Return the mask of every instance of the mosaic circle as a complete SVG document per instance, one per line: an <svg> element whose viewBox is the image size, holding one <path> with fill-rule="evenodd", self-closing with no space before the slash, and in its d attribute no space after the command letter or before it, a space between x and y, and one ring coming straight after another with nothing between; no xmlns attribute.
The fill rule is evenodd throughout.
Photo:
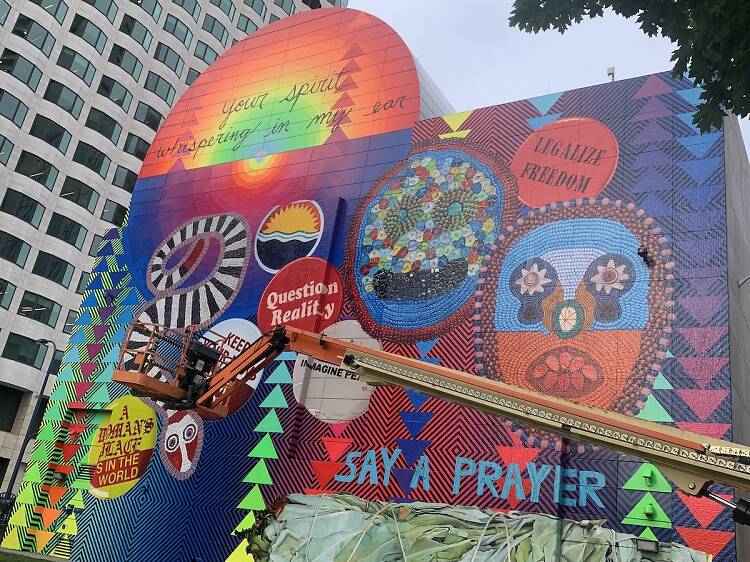
<svg viewBox="0 0 750 562"><path fill-rule="evenodd" d="M479 272L483 259L497 239L498 233L516 207L515 181L505 166L487 154L462 141L434 142L416 147L406 161L394 167L376 182L358 210L347 250L346 269L347 283L355 287L355 312L366 331L377 337L402 341L418 341L434 337L469 315Z"/></svg>

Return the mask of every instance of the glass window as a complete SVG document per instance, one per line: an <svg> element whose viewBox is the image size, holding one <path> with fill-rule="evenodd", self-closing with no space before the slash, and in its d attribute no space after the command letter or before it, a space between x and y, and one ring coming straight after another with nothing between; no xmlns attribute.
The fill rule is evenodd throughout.
<svg viewBox="0 0 750 562"><path fill-rule="evenodd" d="M99 198L99 193L90 186L81 181L70 176L66 176L61 191L60 197L67 199L89 211L93 214Z"/></svg>
<svg viewBox="0 0 750 562"><path fill-rule="evenodd" d="M58 348L55 352L48 366L48 371L50 374L57 375L65 352L64 350L59 350ZM48 399L45 397L40 405L40 417L43 417L43 413L46 409ZM42 405L45 408L42 411Z"/></svg>
<svg viewBox="0 0 750 562"><path fill-rule="evenodd" d="M228 38L228 31L218 20L209 14L205 14L202 28L210 33L220 42L225 46Z"/></svg>
<svg viewBox="0 0 750 562"><path fill-rule="evenodd" d="M30 43L38 48L48 57L52 51L55 41L51 34L41 25L23 14L19 14L12 33L24 38Z"/></svg>
<svg viewBox="0 0 750 562"><path fill-rule="evenodd" d="M69 285L74 271L74 267L63 259L40 250L32 270L33 273L46 278L67 288Z"/></svg>
<svg viewBox="0 0 750 562"><path fill-rule="evenodd" d="M249 34L257 30L258 26L251 20L246 16L244 14L240 14L237 26L239 29L247 34Z"/></svg>
<svg viewBox="0 0 750 562"><path fill-rule="evenodd" d="M10 11L10 5L4 0L0 0L0 26L4 25L8 15Z"/></svg>
<svg viewBox="0 0 750 562"><path fill-rule="evenodd" d="M164 25L164 30L171 34L184 44L188 49L192 41L192 33L188 27L183 22L173 15L169 14L166 19Z"/></svg>
<svg viewBox="0 0 750 562"><path fill-rule="evenodd" d="M78 317L78 312L74 310L69 310L64 324L62 329L63 333L70 334L74 331L75 327L75 323Z"/></svg>
<svg viewBox="0 0 750 562"><path fill-rule="evenodd" d="M17 98L11 94L5 91L0 89L0 114L12 121L19 127L21 127L24 121L28 111L28 107Z"/></svg>
<svg viewBox="0 0 750 562"><path fill-rule="evenodd" d="M42 76L41 72L35 65L19 54L9 49L5 49L0 57L0 70L9 73L29 87L32 91L36 91Z"/></svg>
<svg viewBox="0 0 750 562"><path fill-rule="evenodd" d="M0 278L0 307L7 309L9 309L12 300L16 289L16 286L6 280Z"/></svg>
<svg viewBox="0 0 750 562"><path fill-rule="evenodd" d="M14 147L14 144L4 136L0 134L0 163L6 166L11 154Z"/></svg>
<svg viewBox="0 0 750 562"><path fill-rule="evenodd" d="M283 11L289 15L295 14L295 8L293 0L274 0L275 5L280 6Z"/></svg>
<svg viewBox="0 0 750 562"><path fill-rule="evenodd" d="M79 141L74 154L73 160L83 165L97 173L103 178L106 177L111 161L104 153L92 146L84 142Z"/></svg>
<svg viewBox="0 0 750 562"><path fill-rule="evenodd" d="M95 257L98 253L103 241L103 237L95 234L88 252L89 256Z"/></svg>
<svg viewBox="0 0 750 562"><path fill-rule="evenodd" d="M6 232L0 230L0 257L17 265L22 268L24 267L30 251L30 246L20 239Z"/></svg>
<svg viewBox="0 0 750 562"><path fill-rule="evenodd" d="M121 127L117 121L103 112L95 108L90 108L88 116L85 125L87 127L98 132L113 143L116 144L118 141L122 130Z"/></svg>
<svg viewBox="0 0 750 562"><path fill-rule="evenodd" d="M199 17L201 10L199 5L198 0L173 0L173 2L184 9L187 13L191 15L197 24Z"/></svg>
<svg viewBox="0 0 750 562"><path fill-rule="evenodd" d="M69 113L77 119L80 115L83 104L82 98L73 92L73 91L62 84L53 80L50 80L43 98L54 103Z"/></svg>
<svg viewBox="0 0 750 562"><path fill-rule="evenodd" d="M279 20L280 18L274 14L271 14L269 18L269 23L272 23Z"/></svg>
<svg viewBox="0 0 750 562"><path fill-rule="evenodd" d="M54 301L48 298L30 291L25 291L17 311L19 315L38 321L51 327L55 327L62 307Z"/></svg>
<svg viewBox="0 0 750 562"><path fill-rule="evenodd" d="M141 160L145 158L149 148L149 143L135 134L129 133L124 144L123 150Z"/></svg>
<svg viewBox="0 0 750 562"><path fill-rule="evenodd" d="M47 350L47 346L39 343L32 339L15 333L9 333L5 347L3 350L2 357L25 364L32 367L41 368ZM3 405L2 409L5 409L11 401L9 397L13 394L12 405L9 409L17 414L23 393L10 388L3 386L0 395L0 401ZM9 428L7 422L3 422L1 429L8 432L12 427L12 421Z"/></svg>
<svg viewBox="0 0 750 562"><path fill-rule="evenodd" d="M114 185L121 188L130 193L132 193L137 179L137 174L134 172L128 169L118 165L113 180Z"/></svg>
<svg viewBox="0 0 750 562"><path fill-rule="evenodd" d="M120 31L132 37L136 41L143 46L144 49L148 51L150 47L153 37L146 27L128 14L124 14L120 27Z"/></svg>
<svg viewBox="0 0 750 562"><path fill-rule="evenodd" d="M65 128L56 122L38 113L29 132L33 136L43 140L64 154L67 150L71 140L71 135Z"/></svg>
<svg viewBox="0 0 750 562"><path fill-rule="evenodd" d="M196 45L194 53L196 56L203 60L208 64L213 63L218 57L217 52L205 43L203 41L199 40Z"/></svg>
<svg viewBox="0 0 750 562"><path fill-rule="evenodd" d="M232 20L234 16L236 9L233 0L210 0L211 4L216 6L223 12L227 15L230 20Z"/></svg>
<svg viewBox="0 0 750 562"><path fill-rule="evenodd" d="M139 102L135 112L135 119L145 124L154 131L157 131L164 119L163 115L148 104L141 102Z"/></svg>
<svg viewBox="0 0 750 562"><path fill-rule="evenodd" d="M62 0L29 0L33 3L40 6L49 13L62 25L68 10L67 4Z"/></svg>
<svg viewBox="0 0 750 562"><path fill-rule="evenodd" d="M45 186L48 190L52 190L58 174L58 169L48 162L35 154L23 150L15 169L16 172L25 176Z"/></svg>
<svg viewBox="0 0 750 562"><path fill-rule="evenodd" d="M45 210L45 207L31 197L18 191L8 188L0 206L0 211L10 214L31 225L38 228Z"/></svg>
<svg viewBox="0 0 750 562"><path fill-rule="evenodd" d="M176 92L169 82L157 74L149 71L145 84L146 89L153 92L169 104L170 106L174 99Z"/></svg>
<svg viewBox="0 0 750 562"><path fill-rule="evenodd" d="M154 21L158 22L162 9L160 3L156 0L130 0L131 2L141 7L145 11L152 17Z"/></svg>
<svg viewBox="0 0 750 562"><path fill-rule="evenodd" d="M113 0L82 0L85 2L93 6L101 13L112 23L113 23L118 10L116 5Z"/></svg>
<svg viewBox="0 0 750 562"><path fill-rule="evenodd" d="M75 221L63 215L57 213L53 213L48 226L46 233L65 242L74 246L80 250L83 246L84 241L88 232L87 229Z"/></svg>
<svg viewBox="0 0 750 562"><path fill-rule="evenodd" d="M126 112L128 111L132 100L132 96L128 89L126 88L116 80L108 76L102 76L97 92L114 102L117 105L123 108Z"/></svg>
<svg viewBox="0 0 750 562"><path fill-rule="evenodd" d="M91 62L83 56L68 47L63 47L59 56L57 63L60 66L67 69L81 79L90 87L95 73L95 69Z"/></svg>
<svg viewBox="0 0 750 562"><path fill-rule="evenodd" d="M250 7L259 15L261 19L265 19L267 8L265 0L244 0L244 3Z"/></svg>
<svg viewBox="0 0 750 562"><path fill-rule="evenodd" d="M107 200L102 213L101 218L110 222L119 227L123 224L127 213L127 208L111 200Z"/></svg>
<svg viewBox="0 0 750 562"><path fill-rule="evenodd" d="M154 57L158 60L162 62L179 76L180 76L184 67L184 61L175 51L168 46L162 43L159 43L155 51Z"/></svg>
<svg viewBox="0 0 750 562"><path fill-rule="evenodd" d="M189 68L189 70L185 81L187 85L191 85L200 74L201 73L197 70L193 68Z"/></svg>
<svg viewBox="0 0 750 562"><path fill-rule="evenodd" d="M82 38L93 47L102 55L106 42L106 37L104 33L97 25L78 14L76 14L71 25L70 31L74 34Z"/></svg>
<svg viewBox="0 0 750 562"><path fill-rule="evenodd" d="M141 72L143 67L140 61L131 53L124 48L118 45L113 45L109 58L109 62L116 64L131 75L137 82L140 78Z"/></svg>
<svg viewBox="0 0 750 562"><path fill-rule="evenodd" d="M83 294L87 286L88 286L90 273L83 270L80 275L76 289L76 294Z"/></svg>

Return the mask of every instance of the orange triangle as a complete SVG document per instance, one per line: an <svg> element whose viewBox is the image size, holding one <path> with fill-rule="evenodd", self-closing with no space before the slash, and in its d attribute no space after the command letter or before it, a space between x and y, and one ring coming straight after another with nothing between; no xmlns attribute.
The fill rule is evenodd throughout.
<svg viewBox="0 0 750 562"><path fill-rule="evenodd" d="M348 421L335 424L331 424L330 428L333 433L335 437L340 437L342 433L346 430L350 422Z"/></svg>
<svg viewBox="0 0 750 562"><path fill-rule="evenodd" d="M337 462L315 460L310 462L312 468L321 487L325 487L332 479L335 474L343 467L345 466L345 463Z"/></svg>
<svg viewBox="0 0 750 562"><path fill-rule="evenodd" d="M517 464L520 468L523 471L528 463L534 460L540 451L540 448L530 448L519 446L501 446L499 445L495 447L506 468L511 464Z"/></svg>
<svg viewBox="0 0 750 562"><path fill-rule="evenodd" d="M28 528L27 532L35 537L35 544L36 552L41 553L53 537L54 537L55 533L32 528Z"/></svg>
<svg viewBox="0 0 750 562"><path fill-rule="evenodd" d="M347 449L353 442L353 439L336 437L323 437L322 440L331 461L338 461Z"/></svg>
<svg viewBox="0 0 750 562"><path fill-rule="evenodd" d="M63 454L64 463L71 460L81 447L81 445L70 443L64 443L59 446Z"/></svg>
<svg viewBox="0 0 750 562"><path fill-rule="evenodd" d="M515 510L521 502L526 500L520 500L516 498L516 488L514 485L510 490L509 496L504 500L507 501L511 510ZM525 498L528 499L531 492L531 480L525 477L522 481L522 487L524 491ZM499 494L501 492L505 483L505 477L501 477L496 482L497 490Z"/></svg>
<svg viewBox="0 0 750 562"><path fill-rule="evenodd" d="M49 507L54 508L61 498L68 490L68 488L56 486L46 485L42 485L42 489L47 493L49 501Z"/></svg>
<svg viewBox="0 0 750 562"><path fill-rule="evenodd" d="M700 524L704 528L709 527L721 513L725 508L720 504L708 498L691 496L678 491L678 495L687 508ZM732 500L732 495L720 495L728 500Z"/></svg>
<svg viewBox="0 0 750 562"><path fill-rule="evenodd" d="M734 533L727 531L718 531L702 529L679 527L674 528L682 538L687 546L696 550L709 553L716 557L727 545L734 537Z"/></svg>
<svg viewBox="0 0 750 562"><path fill-rule="evenodd" d="M62 511L60 510L50 508L46 508L39 506L34 506L34 511L41 515L44 525L45 529L49 528Z"/></svg>

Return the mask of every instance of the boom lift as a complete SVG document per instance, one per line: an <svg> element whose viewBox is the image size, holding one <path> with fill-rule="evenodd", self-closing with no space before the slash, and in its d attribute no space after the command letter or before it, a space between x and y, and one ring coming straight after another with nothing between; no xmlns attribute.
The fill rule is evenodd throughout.
<svg viewBox="0 0 750 562"><path fill-rule="evenodd" d="M255 379L282 351L289 350L337 365L359 376L361 381L376 385L399 385L578 440L642 458L654 464L686 494L707 497L733 510L733 517L738 523L750 525L750 502L739 498L736 505L708 489L713 482L744 490L750 490L750 447L575 403L470 374L290 327L278 327L233 357L226 353L224 337L209 331L200 333L193 328L177 331L150 324L136 322L129 329L113 379L131 388L137 394L161 401L170 409L194 409L204 417L218 419L226 416L228 399L249 380Z"/></svg>

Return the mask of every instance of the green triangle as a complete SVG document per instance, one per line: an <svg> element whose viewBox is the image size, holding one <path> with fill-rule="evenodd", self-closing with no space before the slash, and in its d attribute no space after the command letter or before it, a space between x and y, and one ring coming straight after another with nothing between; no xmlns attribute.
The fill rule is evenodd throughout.
<svg viewBox="0 0 750 562"><path fill-rule="evenodd" d="M659 372L653 383L653 388L657 390L672 390L673 387L664 376L663 373Z"/></svg>
<svg viewBox="0 0 750 562"><path fill-rule="evenodd" d="M248 455L248 457L255 458L265 458L278 459L278 455L273 444L270 434L266 434L255 446Z"/></svg>
<svg viewBox="0 0 750 562"><path fill-rule="evenodd" d="M659 542L658 539L650 528L646 527L644 530L639 536L642 538L649 540L656 541L654 542Z"/></svg>
<svg viewBox="0 0 750 562"><path fill-rule="evenodd" d="M275 410L271 409L268 413L259 423L255 428L254 431L260 433L283 433L283 430Z"/></svg>
<svg viewBox="0 0 750 562"><path fill-rule="evenodd" d="M255 518L252 511L245 516L235 528L231 534L236 534L245 531L249 529L253 526L255 522Z"/></svg>
<svg viewBox="0 0 750 562"><path fill-rule="evenodd" d="M85 507L83 497L83 493L79 489L75 494L68 503L68 505L78 508L82 509Z"/></svg>
<svg viewBox="0 0 750 562"><path fill-rule="evenodd" d="M51 401L58 400L64 401L68 400L68 394L66 386L63 384L57 384L53 392L49 398Z"/></svg>
<svg viewBox="0 0 750 562"><path fill-rule="evenodd" d="M48 421L63 421L63 418L61 410L61 402L51 402L49 407L44 415L44 419Z"/></svg>
<svg viewBox="0 0 750 562"><path fill-rule="evenodd" d="M247 553L247 549L249 546L247 539L243 539L238 545L234 551L228 557L225 562L251 562L255 559Z"/></svg>
<svg viewBox="0 0 750 562"><path fill-rule="evenodd" d="M29 458L30 461L38 461L43 462L49 460L49 454L45 447L42 446L43 442L39 442L34 448Z"/></svg>
<svg viewBox="0 0 750 562"><path fill-rule="evenodd" d="M39 464L33 462L27 469L23 477L23 481L26 482L41 483L42 479L39 468Z"/></svg>
<svg viewBox="0 0 750 562"><path fill-rule="evenodd" d="M30 484L23 485L15 501L20 504L36 505L38 499L35 495L33 486Z"/></svg>
<svg viewBox="0 0 750 562"><path fill-rule="evenodd" d="M288 404L284 396L280 386L276 385L269 394L263 401L260 405L261 408L281 408L283 409L288 407Z"/></svg>
<svg viewBox="0 0 750 562"><path fill-rule="evenodd" d="M655 492L672 493L672 488L670 484L656 467L649 463L643 463L637 470L628 480L622 488L627 490L648 491Z"/></svg>
<svg viewBox="0 0 750 562"><path fill-rule="evenodd" d="M111 399L108 392L106 384L102 384L100 388L93 393L87 400L89 403L94 402L109 403Z"/></svg>
<svg viewBox="0 0 750 562"><path fill-rule="evenodd" d="M651 493L647 492L644 496L630 511L622 521L623 524L637 525L649 527L670 528L672 527L671 521L667 515Z"/></svg>
<svg viewBox="0 0 750 562"><path fill-rule="evenodd" d="M11 525L15 525L21 527L29 527L28 517L27 510L25 505L18 504L13 514L8 522Z"/></svg>
<svg viewBox="0 0 750 562"><path fill-rule="evenodd" d="M260 459L253 469L247 474L243 480L243 482L248 483L271 485L272 483L271 477L266 465L264 459Z"/></svg>
<svg viewBox="0 0 750 562"><path fill-rule="evenodd" d="M70 486L70 488L78 490L86 490L90 489L91 485L90 481L85 479L76 479Z"/></svg>
<svg viewBox="0 0 750 562"><path fill-rule="evenodd" d="M240 509L253 510L264 510L266 506L261 493L259 485L256 484L237 507Z"/></svg>
<svg viewBox="0 0 750 562"><path fill-rule="evenodd" d="M659 422L673 422L673 419L659 402L652 393L648 398L643 409L638 413L636 417L647 420Z"/></svg>
<svg viewBox="0 0 750 562"><path fill-rule="evenodd" d="M284 362L280 362L278 367L272 372L265 382L267 384L288 384L293 382L291 375L289 371Z"/></svg>
<svg viewBox="0 0 750 562"><path fill-rule="evenodd" d="M39 441L53 441L53 442L58 440L57 428L51 423L45 423L42 428L37 435L36 440Z"/></svg>

